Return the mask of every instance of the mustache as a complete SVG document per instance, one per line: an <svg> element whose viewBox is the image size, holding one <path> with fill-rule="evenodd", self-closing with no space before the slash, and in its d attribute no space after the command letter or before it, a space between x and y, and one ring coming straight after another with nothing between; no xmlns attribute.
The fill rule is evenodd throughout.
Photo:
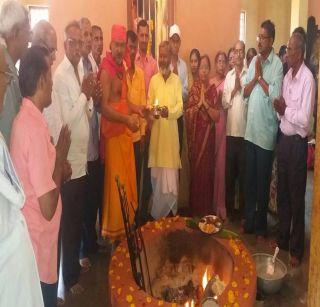
<svg viewBox="0 0 320 307"><path fill-rule="evenodd" d="M160 73L164 75L169 73L170 71L170 66L164 67L159 66Z"/></svg>

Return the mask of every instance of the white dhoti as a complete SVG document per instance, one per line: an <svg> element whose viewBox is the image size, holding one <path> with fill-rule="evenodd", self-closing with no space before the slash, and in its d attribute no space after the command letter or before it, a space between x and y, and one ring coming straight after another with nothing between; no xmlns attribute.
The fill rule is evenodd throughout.
<svg viewBox="0 0 320 307"><path fill-rule="evenodd" d="M177 202L179 186L179 174L178 169L166 168L155 167L151 169L151 180L153 192L153 197L151 213L152 217L157 220L168 215L172 211L174 215L177 213Z"/></svg>

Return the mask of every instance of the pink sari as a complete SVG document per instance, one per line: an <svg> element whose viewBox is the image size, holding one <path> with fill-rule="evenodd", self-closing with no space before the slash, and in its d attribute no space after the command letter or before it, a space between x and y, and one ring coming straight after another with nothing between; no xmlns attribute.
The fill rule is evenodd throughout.
<svg viewBox="0 0 320 307"><path fill-rule="evenodd" d="M187 128L190 164L190 199L189 203L192 216L202 216L213 213L214 163L213 157L215 148L215 127L214 123L203 106L199 109L198 104L201 99L201 82L195 82L192 87L189 93L189 101L187 106L185 115ZM215 99L217 94L215 86L211 85L204 93L204 98L211 107L214 107Z"/></svg>
<svg viewBox="0 0 320 307"><path fill-rule="evenodd" d="M216 122L215 137L215 151L214 155L215 165L214 192L214 196L213 201L215 208L216 213L220 218L224 219L226 218L225 197L225 175L226 153L226 126L227 112L221 108L220 113L220 117L218 122ZM218 91L216 92L223 91L224 87L224 80L216 86Z"/></svg>

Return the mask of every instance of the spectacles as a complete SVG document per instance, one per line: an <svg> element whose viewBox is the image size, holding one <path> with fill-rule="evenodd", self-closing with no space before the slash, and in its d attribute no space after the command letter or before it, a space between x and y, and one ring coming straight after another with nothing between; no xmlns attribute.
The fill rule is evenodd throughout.
<svg viewBox="0 0 320 307"><path fill-rule="evenodd" d="M74 48L78 46L79 47L81 48L83 45L83 41L81 40L77 40L70 38L68 38L67 41L68 44L69 42L70 47Z"/></svg>
<svg viewBox="0 0 320 307"><path fill-rule="evenodd" d="M57 49L53 47L49 47L46 42L42 39L40 39L40 42L43 47L47 49L50 54L51 55L55 55L55 54L57 51Z"/></svg>
<svg viewBox="0 0 320 307"><path fill-rule="evenodd" d="M294 51L300 49L297 47L295 48L287 46L286 53L290 53Z"/></svg>
<svg viewBox="0 0 320 307"><path fill-rule="evenodd" d="M234 53L236 54L240 54L238 55L243 54L244 54L244 50L242 49L234 49Z"/></svg>
<svg viewBox="0 0 320 307"><path fill-rule="evenodd" d="M268 36L266 36L258 35L256 39L257 39L257 42L262 41L264 41L272 37Z"/></svg>

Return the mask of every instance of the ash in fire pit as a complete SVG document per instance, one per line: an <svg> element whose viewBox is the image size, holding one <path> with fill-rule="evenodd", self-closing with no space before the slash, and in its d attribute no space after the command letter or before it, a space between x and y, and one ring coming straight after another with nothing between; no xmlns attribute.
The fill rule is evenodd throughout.
<svg viewBox="0 0 320 307"><path fill-rule="evenodd" d="M173 230L175 231L165 233L151 246L147 246L148 259L150 267L151 283L153 295L158 299L162 299L168 302L173 302L181 304L193 299L200 300L207 282L203 286L203 278L205 273L208 275L204 276L209 280L211 276L216 276L217 281L222 280L225 285L229 283L233 269L233 265L232 258L224 248L211 237L198 232L191 232L184 230Z"/></svg>

